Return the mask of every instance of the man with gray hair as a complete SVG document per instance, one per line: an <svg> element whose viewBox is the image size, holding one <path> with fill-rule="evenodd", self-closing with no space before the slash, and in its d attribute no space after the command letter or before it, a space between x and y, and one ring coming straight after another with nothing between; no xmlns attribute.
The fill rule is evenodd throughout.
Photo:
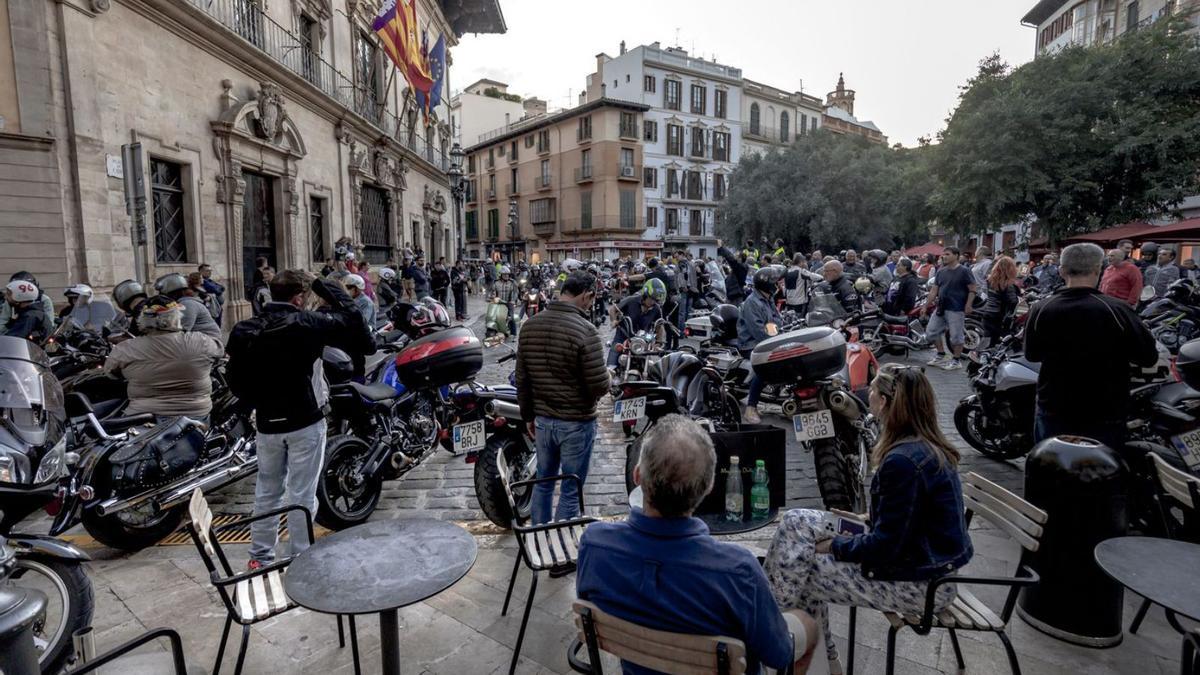
<svg viewBox="0 0 1200 675"><path fill-rule="evenodd" d="M725 635L743 640L747 648L747 673L759 673L759 663L782 672L794 659L795 673L805 673L815 648L824 640L813 619L797 609L782 615L759 562L748 549L712 538L705 523L691 514L713 488L716 454L710 437L699 424L681 415L668 415L656 423L641 439L641 453L633 477L643 491L643 509L634 508L625 522L598 522L589 526L580 541L577 583L577 597L594 603L604 612L650 629L694 635ZM641 675L655 672L626 662L623 672Z"/></svg>
<svg viewBox="0 0 1200 675"><path fill-rule="evenodd" d="M1118 450L1123 443L1129 398L1130 362L1146 368L1158 361L1155 340L1131 307L1120 300L1104 295L1096 288L1104 252L1096 244L1084 243L1068 246L1062 251L1059 271L1067 285L1033 307L1028 314L1025 332L1025 358L1042 364L1038 378L1036 419L1034 433L1035 443L1051 436L1075 434L1093 438Z"/></svg>

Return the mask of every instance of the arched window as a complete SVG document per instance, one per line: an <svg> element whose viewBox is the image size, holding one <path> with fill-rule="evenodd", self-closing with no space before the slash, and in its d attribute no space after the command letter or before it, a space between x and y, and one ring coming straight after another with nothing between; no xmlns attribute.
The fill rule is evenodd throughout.
<svg viewBox="0 0 1200 675"><path fill-rule="evenodd" d="M750 133L758 135L760 132L760 111L757 103L752 103L750 110Z"/></svg>
<svg viewBox="0 0 1200 675"><path fill-rule="evenodd" d="M779 124L780 142L787 143L790 141L789 114L785 111L780 113Z"/></svg>

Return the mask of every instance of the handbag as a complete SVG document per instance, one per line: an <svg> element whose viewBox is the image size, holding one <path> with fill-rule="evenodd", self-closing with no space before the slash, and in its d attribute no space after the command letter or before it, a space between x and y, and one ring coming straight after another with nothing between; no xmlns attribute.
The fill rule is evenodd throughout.
<svg viewBox="0 0 1200 675"><path fill-rule="evenodd" d="M152 429L133 438L109 457L113 490L118 494L136 492L163 485L186 473L197 464L205 446L204 425L186 417L174 417L166 419Z"/></svg>

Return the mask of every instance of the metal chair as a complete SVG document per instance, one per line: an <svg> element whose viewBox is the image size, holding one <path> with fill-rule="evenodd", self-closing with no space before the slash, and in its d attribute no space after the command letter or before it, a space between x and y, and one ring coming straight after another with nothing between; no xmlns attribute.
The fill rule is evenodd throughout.
<svg viewBox="0 0 1200 675"><path fill-rule="evenodd" d="M540 572L563 565L574 565L578 558L579 541L585 525L595 522L594 518L583 516L563 521L552 521L539 525L526 525L520 516L513 493L513 489L549 482L574 481L577 488L580 514L584 511L582 482L575 474L564 474L508 483L509 469L502 450L498 450L497 466L506 497L513 514L512 528L518 544L518 553L515 561L502 610L502 616L506 615L520 566L523 562L532 573L532 579L509 671L510 675L515 672L535 595Z"/></svg>
<svg viewBox="0 0 1200 675"><path fill-rule="evenodd" d="M252 625L292 610L297 606L285 593L282 577L292 559L286 558L264 566L257 570L234 574L216 535L221 531L294 511L304 514L309 541L315 541L311 513L302 506L283 507L257 516L239 518L216 528L212 527L213 514L199 488L192 493L189 506L191 521L188 525L188 530L210 574L211 581L228 611L212 674L218 675L232 624L235 620L242 628L242 635L234 675L241 675ZM353 661L356 675L361 673L354 616L349 616L349 622ZM337 615L339 647L345 648L345 637L341 615Z"/></svg>
<svg viewBox="0 0 1200 675"><path fill-rule="evenodd" d="M935 628L948 629L959 670L966 668L956 631L984 631L996 633L1005 647L1012 673L1020 675L1020 668L1016 653L1005 631L1015 606L1020 588L1036 584L1040 578L1034 570L1023 564L1018 564L1017 575L1010 577L989 577L950 575L931 581L927 590L925 608L920 616L903 615L892 612L883 612L890 624L887 641L887 657L886 674L893 675L895 667L896 634L905 627L911 627L918 635L927 635ZM968 526L976 513L997 528L1006 532L1030 553L1038 550L1047 513L1014 494L973 472L963 477L962 484ZM971 585L1008 586L1009 590L1002 610L999 616L965 587ZM938 613L934 608L937 590L945 584L956 584L957 596L947 608ZM853 674L857 608L850 607L847 675Z"/></svg>
<svg viewBox="0 0 1200 675"><path fill-rule="evenodd" d="M1200 675L1200 643L1200 629L1195 629L1184 635L1184 641L1181 662L1181 675Z"/></svg>
<svg viewBox="0 0 1200 675"><path fill-rule="evenodd" d="M190 670L186 663L180 636L176 631L168 628L160 628L148 632L105 653L67 670L63 675L79 675L96 671L97 669L125 656L136 649L148 643L163 637L167 638L169 642L173 675L189 675L196 672L202 673L204 671L194 669Z"/></svg>
<svg viewBox="0 0 1200 675"><path fill-rule="evenodd" d="M575 622L580 634L568 649L568 664L577 672L592 675L603 675L600 651L605 651L627 662L657 671L693 675L741 675L746 672L746 649L743 641L730 637L692 635L655 630L609 615L588 601L576 600L574 604ZM579 653L586 647L589 661L584 662L579 659ZM791 675L793 657L784 673Z"/></svg>
<svg viewBox="0 0 1200 675"><path fill-rule="evenodd" d="M1157 479L1157 491L1152 497L1162 520L1163 532L1168 538L1192 540L1184 530L1184 523L1190 522L1200 517L1200 480L1188 473L1171 466L1159 454L1149 453L1147 459ZM1130 634L1136 634L1153 602L1144 598L1129 628ZM1183 518L1178 520L1172 515L1175 508L1182 510Z"/></svg>

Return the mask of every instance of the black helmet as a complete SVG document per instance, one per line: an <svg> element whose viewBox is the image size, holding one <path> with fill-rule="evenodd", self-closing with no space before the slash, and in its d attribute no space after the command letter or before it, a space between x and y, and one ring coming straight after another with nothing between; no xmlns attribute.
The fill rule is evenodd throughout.
<svg viewBox="0 0 1200 675"><path fill-rule="evenodd" d="M659 258L651 256L646 262L646 266L649 268L657 268L660 263Z"/></svg>
<svg viewBox="0 0 1200 675"><path fill-rule="evenodd" d="M331 384L344 384L352 379L354 372L352 359L347 353L339 349L326 346L323 351L322 356L323 371L327 381Z"/></svg>
<svg viewBox="0 0 1200 675"><path fill-rule="evenodd" d="M737 325L739 317L739 310L737 306L730 304L720 304L710 314L710 323L714 332L714 336L720 343L737 337Z"/></svg>
<svg viewBox="0 0 1200 675"><path fill-rule="evenodd" d="M125 311L132 311L131 305L135 299L139 297L146 298L147 294L143 286L135 280L128 279L117 284L113 291L113 296L120 308Z"/></svg>
<svg viewBox="0 0 1200 675"><path fill-rule="evenodd" d="M1196 290L1195 282L1190 278L1184 277L1169 284L1166 294L1169 299L1182 303L1190 303L1192 297Z"/></svg>
<svg viewBox="0 0 1200 675"><path fill-rule="evenodd" d="M1160 246L1156 243L1148 242L1141 245L1140 252L1142 256L1151 255L1157 255Z"/></svg>
<svg viewBox="0 0 1200 675"><path fill-rule="evenodd" d="M782 268L777 266L771 265L762 268L755 272L753 279L753 284L756 291L760 291L768 293L774 293L777 289L777 285L783 275Z"/></svg>

